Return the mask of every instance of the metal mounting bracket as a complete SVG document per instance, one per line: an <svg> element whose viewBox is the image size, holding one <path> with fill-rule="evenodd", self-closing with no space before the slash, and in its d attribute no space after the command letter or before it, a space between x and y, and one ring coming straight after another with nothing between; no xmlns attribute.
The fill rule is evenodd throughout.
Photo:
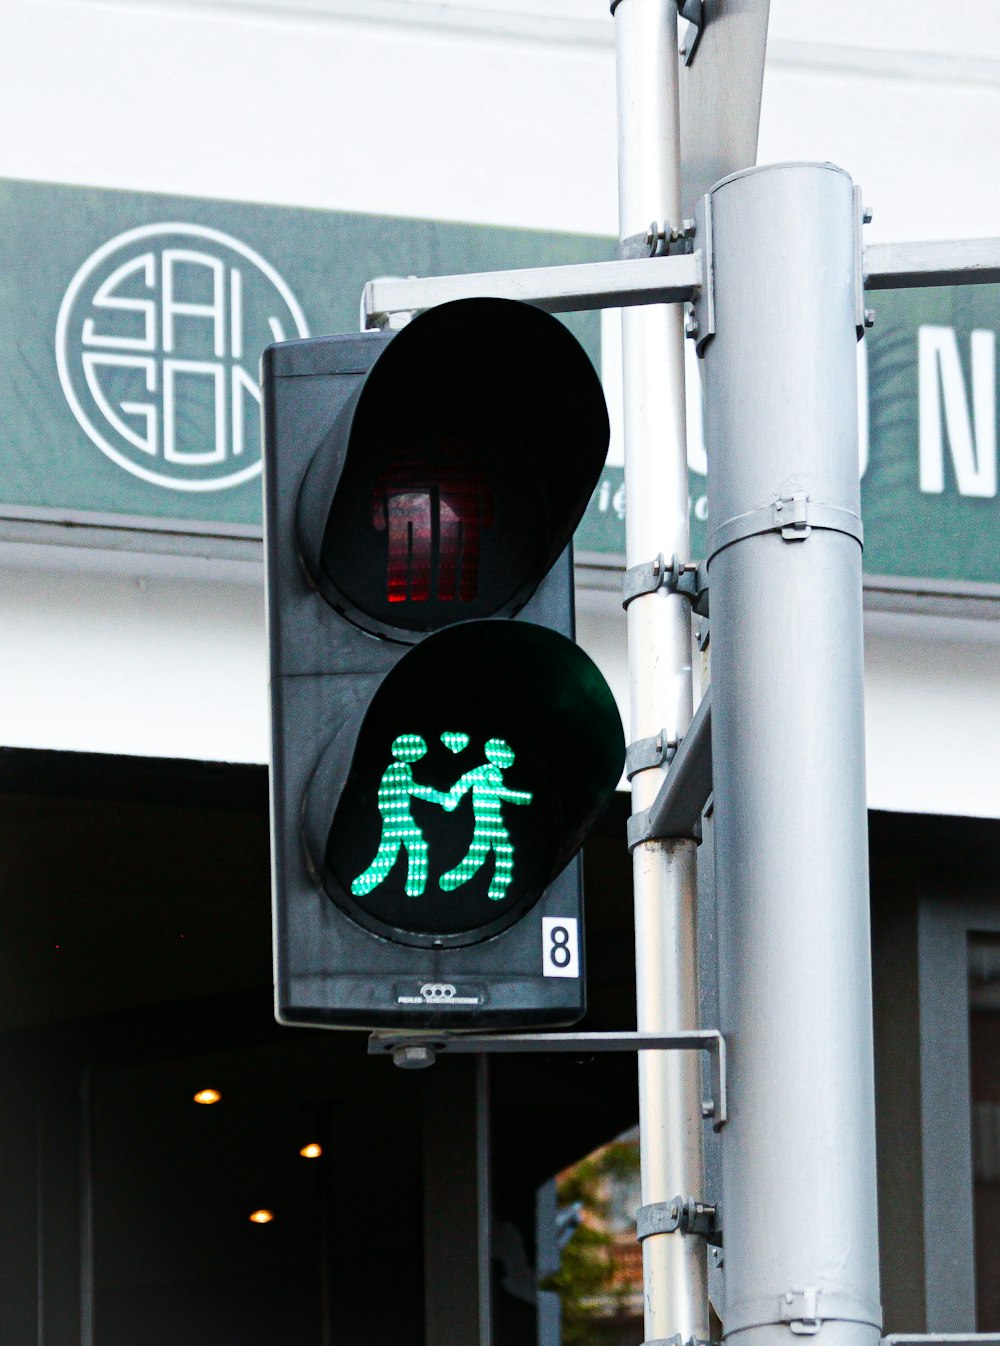
<svg viewBox="0 0 1000 1346"><path fill-rule="evenodd" d="M568 1053L587 1056L607 1052L654 1050L694 1050L708 1053L712 1066L712 1097L702 1102L702 1118L712 1121L714 1130L720 1130L727 1118L726 1047L722 1034L715 1028L670 1033L622 1032L501 1034L480 1036L426 1032L372 1032L368 1040L368 1055L389 1055L397 1066L412 1069L432 1066L438 1053L461 1054Z"/></svg>
<svg viewBox="0 0 1000 1346"><path fill-rule="evenodd" d="M653 804L648 808L631 815L627 822L627 843L630 851L643 842L671 838L701 839L701 817L712 791L711 721L711 693L708 689L678 745Z"/></svg>
<svg viewBox="0 0 1000 1346"><path fill-rule="evenodd" d="M665 563L663 555L659 553L652 562L644 563L631 567L625 573L623 579L623 607L627 608L636 598L656 592L661 588L681 595L691 600L693 611L702 616L709 616L708 572L705 563L683 562L674 554L669 564Z"/></svg>
<svg viewBox="0 0 1000 1346"><path fill-rule="evenodd" d="M653 220L645 232L628 236L620 241L618 247L618 258L625 260L683 255L689 255L693 250L693 240L695 233L695 220L683 220L679 228L666 223L662 225Z"/></svg>
<svg viewBox="0 0 1000 1346"><path fill-rule="evenodd" d="M690 66L693 60L704 29L706 18L702 0L676 0L679 15L691 25L686 36L681 52L684 57L685 65Z"/></svg>
<svg viewBox="0 0 1000 1346"><path fill-rule="evenodd" d="M639 1208L637 1215L637 1239L640 1243L645 1239L654 1235L678 1232L687 1235L697 1235L705 1238L708 1244L722 1246L722 1234L721 1211L718 1205L706 1203L692 1197L676 1196L672 1201L651 1203Z"/></svg>
<svg viewBox="0 0 1000 1346"><path fill-rule="evenodd" d="M696 208L695 236L699 239L699 249L702 265L701 285L691 300L692 306L686 326L686 333L694 341L697 355L703 359L706 346L716 332L715 298L714 293L713 217L711 193L706 193L700 200Z"/></svg>
<svg viewBox="0 0 1000 1346"><path fill-rule="evenodd" d="M871 209L864 206L861 187L855 184L853 191L854 195L854 253L855 275L855 320L856 334L859 341L863 338L867 330L875 325L875 311L865 307L864 290L864 262L863 225L871 221L872 215Z"/></svg>

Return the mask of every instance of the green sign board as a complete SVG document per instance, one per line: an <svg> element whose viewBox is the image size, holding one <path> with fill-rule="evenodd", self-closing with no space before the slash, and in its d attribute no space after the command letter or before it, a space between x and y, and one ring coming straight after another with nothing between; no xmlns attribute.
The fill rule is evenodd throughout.
<svg viewBox="0 0 1000 1346"><path fill-rule="evenodd" d="M257 371L260 352L273 340L357 329L361 286L373 276L464 272L601 260L614 256L614 241L600 238L9 181L0 183L0 356L0 510L45 517L95 515L173 523L192 533L261 525L261 493ZM877 325L862 347L862 484L866 574L967 585L1000 583L997 481L996 331L1000 323L998 286L884 293L876 296ZM577 551L618 557L624 550L624 474L611 458L577 535ZM694 432L690 452L693 553L704 554L706 515L704 447ZM566 319L598 366L612 364L600 338L615 331L611 315L581 314Z"/></svg>
<svg viewBox="0 0 1000 1346"><path fill-rule="evenodd" d="M865 574L948 587L1000 584L1000 504L998 500L996 339L1000 323L1000 285L889 291L873 296L877 324L859 347L859 427L862 512L865 532ZM577 545L595 553L623 550L624 478L622 467L608 466L577 536ZM701 469L688 473L693 556L704 556L707 529L706 468L712 449L701 441L701 415L692 415L689 387L689 462ZM698 385L694 358L688 365L689 385Z"/></svg>
<svg viewBox="0 0 1000 1346"><path fill-rule="evenodd" d="M261 525L258 365L263 348L275 340L358 330L360 296L365 281L379 275L437 274L607 259L614 249L607 239L7 181L0 183L0 300L5 318L0 331L0 506L177 521L196 531L218 525ZM596 359L599 351L599 315L572 316L573 329Z"/></svg>

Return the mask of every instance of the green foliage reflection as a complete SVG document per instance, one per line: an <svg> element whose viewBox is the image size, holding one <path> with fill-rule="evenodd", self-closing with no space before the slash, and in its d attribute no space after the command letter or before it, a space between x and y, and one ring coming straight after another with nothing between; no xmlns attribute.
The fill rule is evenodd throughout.
<svg viewBox="0 0 1000 1346"><path fill-rule="evenodd" d="M641 1299L641 1255L635 1242L634 1208L627 1208L629 1194L638 1192L639 1150L636 1140L615 1141L593 1153L560 1175L557 1181L558 1203L564 1210L579 1202L583 1218L562 1251L560 1271L543 1282L541 1288L559 1293L562 1307L562 1341L565 1346L608 1346L633 1339L620 1334L634 1321L637 1290ZM641 1306L639 1324L641 1340Z"/></svg>

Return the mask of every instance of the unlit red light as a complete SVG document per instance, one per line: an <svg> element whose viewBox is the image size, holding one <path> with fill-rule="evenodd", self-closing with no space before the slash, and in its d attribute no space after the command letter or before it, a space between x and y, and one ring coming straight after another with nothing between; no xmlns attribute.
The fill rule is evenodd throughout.
<svg viewBox="0 0 1000 1346"><path fill-rule="evenodd" d="M313 1142L305 1145L300 1148L299 1153L303 1158L312 1159L320 1157L323 1152L322 1147L319 1143Z"/></svg>
<svg viewBox="0 0 1000 1346"><path fill-rule="evenodd" d="M205 1105L209 1105L217 1103L221 1100L221 1093L215 1089L211 1088L205 1088L200 1090L193 1095L193 1101L198 1104Z"/></svg>

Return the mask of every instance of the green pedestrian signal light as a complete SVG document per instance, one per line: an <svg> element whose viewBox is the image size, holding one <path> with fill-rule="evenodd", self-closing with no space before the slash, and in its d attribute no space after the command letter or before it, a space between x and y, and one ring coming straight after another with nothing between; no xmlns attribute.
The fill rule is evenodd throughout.
<svg viewBox="0 0 1000 1346"><path fill-rule="evenodd" d="M603 468L609 431L603 394L590 361L567 328L539 309L500 300L469 300L421 313L399 332L282 342L266 351L263 364L267 578L272 677L272 800L277 1012L283 1022L341 1025L490 1027L574 1022L585 1009L580 846L618 784L625 752L620 719L609 689L592 661L573 642L571 537Z"/></svg>
<svg viewBox="0 0 1000 1346"><path fill-rule="evenodd" d="M387 880L402 850L405 854L405 893L412 897L422 896L427 882L428 852L423 833L411 815L411 800L417 799L440 805L448 814L454 811L467 793L472 792L474 830L467 855L454 869L440 875L438 882L442 890L450 891L470 881L492 853L495 867L487 896L491 900L502 900L513 878L514 848L502 818L502 804L531 804L531 792L509 790L503 783L502 769L514 764L514 752L503 739L490 739L485 746L486 764L468 771L445 793L415 781L409 765L425 756L428 746L419 735L405 734L395 739L391 748L393 760L381 778L377 800L382 826L379 848L369 867L349 884L352 894L361 897ZM440 739L453 751L460 751L469 742L467 735L444 732Z"/></svg>

